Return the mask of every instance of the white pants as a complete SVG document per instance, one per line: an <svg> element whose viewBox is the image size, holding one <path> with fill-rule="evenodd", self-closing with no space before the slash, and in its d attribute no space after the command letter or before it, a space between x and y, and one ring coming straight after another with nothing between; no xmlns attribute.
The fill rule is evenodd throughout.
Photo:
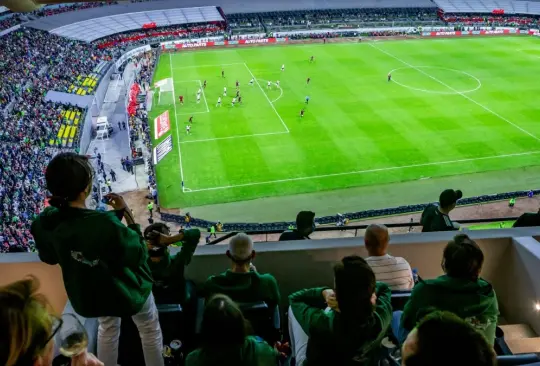
<svg viewBox="0 0 540 366"><path fill-rule="evenodd" d="M288 312L288 316L289 324L288 322L290 340L291 342L292 353L295 358L297 366L302 366L306 359L306 354L309 337L304 331L299 323L296 319L293 314L292 308L289 306Z"/></svg>
<svg viewBox="0 0 540 366"><path fill-rule="evenodd" d="M140 312L132 316L134 322L138 329L141 339L145 362L146 366L164 366L164 360L162 355L163 343L163 339L158 317L158 313L152 292ZM117 317L99 317L98 339L98 346L97 350L99 360L103 362L105 366L116 366L118 361L118 355L121 319Z"/></svg>

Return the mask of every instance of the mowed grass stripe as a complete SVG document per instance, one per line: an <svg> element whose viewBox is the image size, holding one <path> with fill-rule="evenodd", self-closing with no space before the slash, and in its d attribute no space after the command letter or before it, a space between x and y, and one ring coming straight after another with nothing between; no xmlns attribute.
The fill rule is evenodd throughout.
<svg viewBox="0 0 540 366"><path fill-rule="evenodd" d="M441 96L417 92L386 82L386 72L400 65L365 44L357 45L341 45L244 48L223 51L182 53L172 55L174 66L194 66L181 70L173 70L175 80L192 76L220 78L220 71L195 66L246 62L259 80L280 80L284 96L273 105L291 130L290 134L183 144L182 151L185 164L189 164L186 180L188 188L198 189L281 180L283 182L185 194L168 185L173 180L161 172L174 172L173 153L157 166L160 193L164 207L182 207L366 185L489 170L499 170L536 164L536 155L514 155L503 158L484 158L490 156L537 151L537 142L461 96ZM535 69L534 63L521 60L528 56L502 52L505 47L533 47L529 38L488 38L475 40L447 40L380 43L376 46L388 47L413 65L431 65L467 71L481 79L484 86L469 96L517 124L516 114L530 133L540 133L534 113L528 113L522 105L533 105L539 88L531 77ZM201 124L199 135L208 129L212 136L232 134L248 125L257 130L266 128L273 113L274 123L279 123L272 109L259 102L247 103L242 110L233 110L226 114L216 112L211 108L215 101L207 95L211 113L195 117ZM498 71L519 63L520 69L512 71L508 87L526 91L511 103L503 85L491 85L490 79L503 79L507 74ZM368 174L345 175L311 179L306 177L350 172L357 170L374 170ZM304 119L298 116L308 92L312 98ZM375 169L409 166L424 163L431 165L384 171ZM467 85L467 80L454 80L449 72L446 82ZM163 67L157 67L156 80L167 76ZM413 82L429 84L424 75ZM307 61L312 53L317 59L313 65ZM304 79L312 77L312 86L306 86ZM287 65L284 74L279 71L281 64ZM460 159L460 163L436 163ZM447 78L442 70L436 77ZM278 91L267 91L271 98ZM499 92L506 101L497 100ZM297 181L286 181L291 178L302 178Z"/></svg>

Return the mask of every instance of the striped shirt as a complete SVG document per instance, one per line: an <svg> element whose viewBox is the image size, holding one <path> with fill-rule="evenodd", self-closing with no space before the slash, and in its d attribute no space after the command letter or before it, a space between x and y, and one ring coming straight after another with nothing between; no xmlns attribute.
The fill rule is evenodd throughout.
<svg viewBox="0 0 540 366"><path fill-rule="evenodd" d="M376 277L376 280L387 284L391 290L411 290L414 284L412 275L412 271L409 263L403 257L394 257L388 254L381 256L372 256L365 259L372 269Z"/></svg>

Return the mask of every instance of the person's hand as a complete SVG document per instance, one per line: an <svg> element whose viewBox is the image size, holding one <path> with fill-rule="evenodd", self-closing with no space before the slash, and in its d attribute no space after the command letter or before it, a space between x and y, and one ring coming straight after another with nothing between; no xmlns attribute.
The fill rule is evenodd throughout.
<svg viewBox="0 0 540 366"><path fill-rule="evenodd" d="M327 289L323 291L323 298L324 298L327 305L332 309L339 312L339 308L337 300L335 294L334 290L330 289Z"/></svg>
<svg viewBox="0 0 540 366"><path fill-rule="evenodd" d="M250 271L256 272L257 270L255 266L251 263L250 264Z"/></svg>
<svg viewBox="0 0 540 366"><path fill-rule="evenodd" d="M274 344L274 348L279 352L281 358L285 359L289 358L288 357L292 352L288 342L283 343L279 342L276 342L275 346Z"/></svg>
<svg viewBox="0 0 540 366"><path fill-rule="evenodd" d="M114 208L112 209L119 210L127 210L127 205L124 200L120 195L114 193L110 193L104 196L107 200L107 204Z"/></svg>
<svg viewBox="0 0 540 366"><path fill-rule="evenodd" d="M168 239L169 241L170 236L162 233L158 231L155 230L149 233L148 233L146 238L151 241L155 245L167 245Z"/></svg>
<svg viewBox="0 0 540 366"><path fill-rule="evenodd" d="M72 357L71 361L71 365L74 366L104 366L104 364L100 361L91 353L89 353L85 350L84 352L76 356Z"/></svg>

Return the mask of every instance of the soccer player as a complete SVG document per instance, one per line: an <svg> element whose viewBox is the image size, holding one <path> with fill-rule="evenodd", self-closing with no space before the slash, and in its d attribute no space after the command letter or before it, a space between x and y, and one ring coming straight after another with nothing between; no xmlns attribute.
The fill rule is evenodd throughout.
<svg viewBox="0 0 540 366"><path fill-rule="evenodd" d="M239 87L239 82L240 81L236 80L236 85L235 83L237 90Z"/></svg>
<svg viewBox="0 0 540 366"><path fill-rule="evenodd" d="M221 72L222 78L225 78L225 73L223 69L222 70Z"/></svg>
<svg viewBox="0 0 540 366"><path fill-rule="evenodd" d="M221 97L218 97L218 98L217 102L216 107L221 107Z"/></svg>
<svg viewBox="0 0 540 366"><path fill-rule="evenodd" d="M236 97L237 99L240 95L240 91L238 89L236 92Z"/></svg>
<svg viewBox="0 0 540 366"><path fill-rule="evenodd" d="M231 104L233 108L235 104L237 99L236 98L235 96L234 99L233 97Z"/></svg>
<svg viewBox="0 0 540 366"><path fill-rule="evenodd" d="M198 95L202 93L202 89L200 87L197 92Z"/></svg>
<svg viewBox="0 0 540 366"><path fill-rule="evenodd" d="M310 82L310 78L308 76L307 81L308 86Z"/></svg>
<svg viewBox="0 0 540 366"><path fill-rule="evenodd" d="M253 86L254 84L254 78L252 78L249 83L249 85Z"/></svg>
<svg viewBox="0 0 540 366"><path fill-rule="evenodd" d="M305 99L305 104L309 104L310 97L308 96L306 96Z"/></svg>
<svg viewBox="0 0 540 366"><path fill-rule="evenodd" d="M281 67L281 68L282 73L285 69L285 67L284 63Z"/></svg>
<svg viewBox="0 0 540 366"><path fill-rule="evenodd" d="M223 96L226 97L227 95L227 87L224 87L224 89Z"/></svg>
<svg viewBox="0 0 540 366"><path fill-rule="evenodd" d="M392 73L389 73L387 79L388 77L387 81L388 79L388 82L390 82L392 77L391 74Z"/></svg>
<svg viewBox="0 0 540 366"><path fill-rule="evenodd" d="M271 87L271 83L269 80L267 83L267 88L270 89Z"/></svg>
<svg viewBox="0 0 540 366"><path fill-rule="evenodd" d="M197 93L197 104L201 103L200 102L201 96L200 92L198 95Z"/></svg>
<svg viewBox="0 0 540 366"><path fill-rule="evenodd" d="M276 84L277 88L280 88L280 81L278 80L277 79Z"/></svg>
<svg viewBox="0 0 540 366"><path fill-rule="evenodd" d="M181 94L179 97L179 101L182 106L184 103L184 98Z"/></svg>
<svg viewBox="0 0 540 366"><path fill-rule="evenodd" d="M190 125L187 125L186 128L186 134L190 135L188 134L190 134L190 129L191 129Z"/></svg>
<svg viewBox="0 0 540 366"><path fill-rule="evenodd" d="M313 63L314 61L314 56L311 56L310 59L310 63Z"/></svg>
<svg viewBox="0 0 540 366"><path fill-rule="evenodd" d="M305 109L302 109L300 112L300 117L303 118L304 117Z"/></svg>
<svg viewBox="0 0 540 366"><path fill-rule="evenodd" d="M242 102L242 98L240 95L238 98L238 103L241 104Z"/></svg>
<svg viewBox="0 0 540 366"><path fill-rule="evenodd" d="M205 80L204 79L203 88L206 88L207 85L207 81Z"/></svg>
<svg viewBox="0 0 540 366"><path fill-rule="evenodd" d="M190 116L189 121L188 121L191 125L193 122L193 116Z"/></svg>

